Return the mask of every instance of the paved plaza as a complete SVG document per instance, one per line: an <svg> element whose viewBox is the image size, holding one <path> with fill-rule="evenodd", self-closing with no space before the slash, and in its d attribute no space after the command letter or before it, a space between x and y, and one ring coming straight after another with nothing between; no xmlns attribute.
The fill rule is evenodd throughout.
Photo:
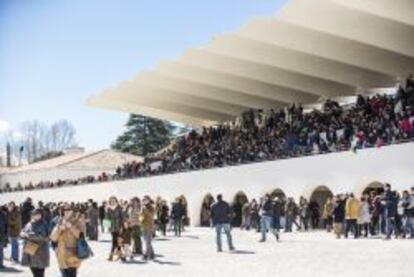
<svg viewBox="0 0 414 277"><path fill-rule="evenodd" d="M158 257L152 262L144 262L138 257L134 261L125 263L117 262L110 262L106 260L110 246L110 234L104 234L99 242L90 243L96 255L82 264L79 276L111 276L115 277L130 276L265 276L303 277L310 276L323 277L327 276L378 277L410 277L414 276L414 240L399 240L385 241L379 238L365 239L335 239L333 235L322 232L296 233L282 234L281 240L278 244L270 235L265 243L259 243L259 234L253 231L245 232L237 229L233 230L233 238L236 249L233 253L226 250L221 253L216 253L214 230L209 228L188 228L181 238L169 236L165 238L158 237L153 244ZM13 267L8 269L8 273L0 272L0 276L30 276L28 269L17 265L12 265L6 261L6 266ZM60 276L57 267L55 257L51 251L51 265L46 272L46 276Z"/></svg>

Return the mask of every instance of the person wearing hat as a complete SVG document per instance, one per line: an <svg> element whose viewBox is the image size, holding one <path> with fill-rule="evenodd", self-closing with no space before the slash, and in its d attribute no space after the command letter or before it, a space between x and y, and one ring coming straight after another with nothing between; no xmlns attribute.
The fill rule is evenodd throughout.
<svg viewBox="0 0 414 277"><path fill-rule="evenodd" d="M61 214L56 225L53 230L50 236L51 240L57 244L55 251L59 267L61 271L65 277L74 277L77 275L77 271L80 266L81 260L77 256L76 250L78 240L82 232L85 228L84 223L79 219L77 214L73 211L72 207L68 204L63 204L61 208Z"/></svg>
<svg viewBox="0 0 414 277"><path fill-rule="evenodd" d="M30 267L32 273L34 277L43 277L46 269L49 265L50 261L49 250L49 240L48 227L45 221L44 223L42 210L38 209L34 209L32 213L30 221L27 223L20 234L20 236L23 240L23 248L22 265L25 266Z"/></svg>

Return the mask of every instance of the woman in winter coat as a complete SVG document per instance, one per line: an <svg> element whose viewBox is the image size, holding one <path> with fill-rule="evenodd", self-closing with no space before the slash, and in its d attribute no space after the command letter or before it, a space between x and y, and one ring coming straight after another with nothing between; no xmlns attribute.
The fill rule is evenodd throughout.
<svg viewBox="0 0 414 277"><path fill-rule="evenodd" d="M16 206L14 202L10 202L8 207L7 224L8 230L8 234L11 245L11 254L10 256L13 262L18 263L19 261L19 243L18 241L21 230L21 216L19 208Z"/></svg>
<svg viewBox="0 0 414 277"><path fill-rule="evenodd" d="M58 219L58 223L54 228L50 236L51 240L57 244L55 251L58 263L60 269L64 277L76 277L78 269L80 266L81 260L77 256L76 250L78 240L82 232L85 228L84 223L79 217L79 214L75 213L70 205L66 204L61 208L62 212L62 216Z"/></svg>
<svg viewBox="0 0 414 277"><path fill-rule="evenodd" d="M113 256L114 252L117 248L118 244L118 238L122 225L124 217L124 215L123 210L119 204L118 200L115 196L111 196L109 199L108 208L107 206L106 215L107 219L111 222L109 230L111 234L112 240L112 245L110 254L108 260L111 261L113 260Z"/></svg>
<svg viewBox="0 0 414 277"><path fill-rule="evenodd" d="M31 220L26 224L20 235L23 240L23 248L22 265L30 268L34 277L43 277L45 270L49 265L50 260L49 251L49 239L48 228L47 224L43 221L43 217L42 210L37 209L32 212Z"/></svg>
<svg viewBox="0 0 414 277"><path fill-rule="evenodd" d="M361 202L359 216L358 220L360 235L362 235L362 230L364 230L364 236L367 237L368 237L369 229L369 225L371 220L370 207L370 206L366 198L365 197L361 197Z"/></svg>

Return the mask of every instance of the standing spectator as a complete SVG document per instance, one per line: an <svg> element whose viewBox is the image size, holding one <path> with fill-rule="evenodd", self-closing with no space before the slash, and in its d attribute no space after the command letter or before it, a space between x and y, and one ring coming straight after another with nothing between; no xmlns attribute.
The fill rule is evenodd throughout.
<svg viewBox="0 0 414 277"><path fill-rule="evenodd" d="M306 199L307 198L301 197L299 203L299 214L301 230L303 228L304 231L308 231L309 220L310 216L310 212L308 203Z"/></svg>
<svg viewBox="0 0 414 277"><path fill-rule="evenodd" d="M213 226L215 227L216 235L216 239L217 251L222 253L222 245L221 234L224 229L225 235L226 233L229 250L234 250L231 233L231 228L230 224L231 220L231 210L229 204L222 199L222 195L218 193L217 197L217 201L213 204L211 209Z"/></svg>
<svg viewBox="0 0 414 277"><path fill-rule="evenodd" d="M112 245L110 254L108 260L112 262L113 256L113 254L116 249L118 244L118 240L119 232L121 228L123 220L123 212L121 207L119 204L118 200L115 196L111 196L108 202L109 204L106 211L106 216L107 218L110 222L110 231L112 239Z"/></svg>
<svg viewBox="0 0 414 277"><path fill-rule="evenodd" d="M250 229L251 221L251 202L250 204L247 200L246 203L243 204L242 209L242 223L240 227L240 229L244 229L248 230Z"/></svg>
<svg viewBox="0 0 414 277"><path fill-rule="evenodd" d="M288 199L286 205L286 209L285 216L286 214L285 232L292 232L292 224L295 224L297 228L297 230L300 230L301 228L299 224L298 224L296 220L298 213L298 207L293 198L294 197L288 197Z"/></svg>
<svg viewBox="0 0 414 277"><path fill-rule="evenodd" d="M362 198L361 196L361 202L359 216L358 221L360 233L361 236L362 234L362 230L364 230L364 236L367 237L368 237L369 229L369 224L371 221L371 215L369 209L370 209L369 204L367 198L363 196Z"/></svg>
<svg viewBox="0 0 414 277"><path fill-rule="evenodd" d="M261 219L260 223L261 233L261 238L260 242L265 242L266 240L266 236L267 232L273 230L272 225L273 211L273 207L272 202L269 195L267 193L262 199L260 207L260 213Z"/></svg>
<svg viewBox="0 0 414 277"><path fill-rule="evenodd" d="M80 268L81 261L78 257L76 252L77 242L82 232L86 228L84 225L86 224L79 218L80 214L75 213L72 208L69 204L64 204L62 208L62 215L59 219L57 224L54 228L50 236L51 240L56 243L56 247L55 251L59 267L64 277L76 277L79 266Z"/></svg>
<svg viewBox="0 0 414 277"><path fill-rule="evenodd" d="M142 233L145 246L145 251L143 257L146 260L153 260L155 257L154 251L152 246L152 242L154 227L154 222L155 208L153 207L151 199L147 196L143 198L143 207L142 211L141 220Z"/></svg>
<svg viewBox="0 0 414 277"><path fill-rule="evenodd" d="M4 210L0 206L0 269L6 268L4 266L4 250L7 240L8 235L7 232L7 216Z"/></svg>
<svg viewBox="0 0 414 277"><path fill-rule="evenodd" d="M332 220L333 204L332 197L328 197L326 202L323 208L323 218L325 229L328 231L326 232L330 232L332 228Z"/></svg>
<svg viewBox="0 0 414 277"><path fill-rule="evenodd" d="M105 232L104 228L104 224L103 223L106 216L105 217L106 209L106 201L104 201L100 207L99 205L99 222L102 234L103 233Z"/></svg>
<svg viewBox="0 0 414 277"><path fill-rule="evenodd" d="M98 234L99 214L99 210L96 202L92 202L92 203L88 208L87 213L86 211L87 228L87 232L89 240L96 241L98 240Z"/></svg>
<svg viewBox="0 0 414 277"><path fill-rule="evenodd" d="M31 218L31 214L34 209L34 207L32 204L32 200L29 196L23 204L22 203L21 212L21 219L22 221L21 226L26 226L28 222L29 222Z"/></svg>
<svg viewBox="0 0 414 277"><path fill-rule="evenodd" d="M35 209L32 213L31 219L25 226L22 231L20 235L23 240L23 248L22 265L25 266L30 267L33 277L43 277L45 272L45 268L49 266L50 259L49 252L49 238L48 227L43 220L43 212L39 209Z"/></svg>
<svg viewBox="0 0 414 277"><path fill-rule="evenodd" d="M20 212L18 208L15 204L14 202L10 202L8 206L8 213L7 217L8 221L7 223L9 240L11 244L11 260L16 263L20 262L19 261L19 241L18 241L21 230L21 217Z"/></svg>
<svg viewBox="0 0 414 277"><path fill-rule="evenodd" d="M343 200L342 201L341 196L337 196L334 201L333 214L332 212L333 218L333 225L334 231L338 239L340 238L343 231L343 223L345 220L345 204Z"/></svg>
<svg viewBox="0 0 414 277"><path fill-rule="evenodd" d="M345 227L345 238L348 238L348 234L350 230L351 229L352 229L354 234L354 238L358 238L359 231L358 230L357 221L359 217L360 209L360 201L354 197L353 193L351 193L348 198L346 202L345 211L346 226Z"/></svg>
<svg viewBox="0 0 414 277"><path fill-rule="evenodd" d="M128 210L128 217L130 222L132 239L133 241L133 254L140 255L142 255L142 247L141 236L142 234L140 225L141 207L141 203L139 198L138 197L134 197L131 201Z"/></svg>
<svg viewBox="0 0 414 277"><path fill-rule="evenodd" d="M177 198L172 207L171 216L172 219L174 223L174 230L175 236L181 236L181 232L183 223L183 220L185 216L185 208L182 202L182 200L181 198Z"/></svg>
<svg viewBox="0 0 414 277"><path fill-rule="evenodd" d="M317 201L312 200L309 202L309 206L311 217L311 221L312 229L316 229L319 228L320 212L320 207Z"/></svg>
<svg viewBox="0 0 414 277"><path fill-rule="evenodd" d="M272 227L277 241L279 241L280 237L279 232L281 228L281 218L283 211L283 203L279 197L277 196L276 196L272 203L272 210L273 208L272 215Z"/></svg>
<svg viewBox="0 0 414 277"><path fill-rule="evenodd" d="M393 232L396 232L395 217L396 219L398 201L396 197L392 191L391 190L391 185L386 183L385 188L384 195L382 203L384 207L385 229L385 239L390 239Z"/></svg>
<svg viewBox="0 0 414 277"><path fill-rule="evenodd" d="M161 200L160 207L159 215L158 217L160 230L163 236L166 236L166 232L168 221L169 223L169 208L166 201L165 200ZM181 232L180 233L181 235Z"/></svg>
<svg viewBox="0 0 414 277"><path fill-rule="evenodd" d="M250 212L251 216L251 224L256 231L259 232L260 230L260 221L259 210L259 206L257 202L256 203L256 199L252 199L251 204Z"/></svg>

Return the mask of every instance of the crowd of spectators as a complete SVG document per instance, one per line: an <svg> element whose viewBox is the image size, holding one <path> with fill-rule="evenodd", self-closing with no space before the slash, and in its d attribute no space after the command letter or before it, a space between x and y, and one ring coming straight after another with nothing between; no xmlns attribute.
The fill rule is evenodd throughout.
<svg viewBox="0 0 414 277"><path fill-rule="evenodd" d="M73 179L59 179L55 181L41 181L37 183L33 184L33 182L29 182L27 185L23 185L19 182L16 186L12 187L10 183L6 183L4 187L0 189L0 193L14 192L19 191L27 191L39 189L54 188L58 188L66 186L72 186L76 185L89 184L97 182L105 182L110 180L110 175L109 177L107 173L103 172L97 177L90 175L85 177Z"/></svg>
<svg viewBox="0 0 414 277"><path fill-rule="evenodd" d="M125 164L117 168L116 174L117 178L130 178L185 171L229 166L234 165L308 155L359 149L409 141L413 138L414 131L412 118L414 109L414 78L410 75L405 86L400 86L395 95L376 95L371 97L357 96L356 102L350 105L342 106L337 102L328 99L320 110L316 109L305 112L302 106L293 105L288 109L264 111L259 110L255 111L251 110L245 113L234 122L212 127L205 127L199 132L193 130L187 135L179 139L170 148L155 156L147 157L143 163L135 162Z"/></svg>
<svg viewBox="0 0 414 277"><path fill-rule="evenodd" d="M98 177L90 176L74 180L61 180L54 182L41 182L35 185L29 184L23 188L20 184L16 188L5 187L0 192L56 187L70 184L74 185L119 179L132 178L187 171L229 166L264 161L350 150L356 151L360 149L371 147L381 147L385 145L410 141L414 134L413 120L414 112L414 79L411 74L404 85L400 85L395 94L389 95L362 96L358 94L355 103L340 106L338 102L329 99L324 102L321 109L315 109L307 111L300 105L294 105L278 111L272 110L250 110L244 113L233 122L227 122L217 126L205 127L199 131L193 130L186 135L175 140L173 144L162 152L145 157L144 162L132 162L119 166L113 174L104 173Z"/></svg>

